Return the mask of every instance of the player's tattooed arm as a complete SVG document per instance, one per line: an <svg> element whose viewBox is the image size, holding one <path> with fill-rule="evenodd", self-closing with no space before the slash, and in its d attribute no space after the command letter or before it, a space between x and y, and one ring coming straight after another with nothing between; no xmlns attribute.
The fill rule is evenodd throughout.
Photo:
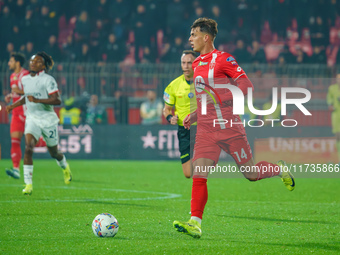
<svg viewBox="0 0 340 255"><path fill-rule="evenodd" d="M6 106L6 110L8 114L9 113L15 108L24 104L25 104L25 97L22 97L22 98L13 104L8 106Z"/></svg>
<svg viewBox="0 0 340 255"><path fill-rule="evenodd" d="M39 99L32 96L27 96L28 100L31 102L37 103L41 103L51 105L60 105L61 103L61 99L58 91L54 93L49 95L49 98L45 99Z"/></svg>

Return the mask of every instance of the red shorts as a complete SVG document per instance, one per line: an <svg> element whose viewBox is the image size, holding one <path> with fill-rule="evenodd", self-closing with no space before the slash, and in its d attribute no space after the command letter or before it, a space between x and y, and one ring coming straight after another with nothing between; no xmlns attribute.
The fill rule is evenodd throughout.
<svg viewBox="0 0 340 255"><path fill-rule="evenodd" d="M212 132L214 133L196 134L196 140L194 150L193 161L200 158L207 158L213 160L216 165L218 161L222 150L223 150L234 158L236 164L240 165L245 163L249 161L252 157L252 152L246 136L245 134L237 133L230 130L221 130L223 131Z"/></svg>
<svg viewBox="0 0 340 255"><path fill-rule="evenodd" d="M26 117L22 115L12 115L12 117L10 127L10 133L17 132L24 132L25 128L25 121Z"/></svg>

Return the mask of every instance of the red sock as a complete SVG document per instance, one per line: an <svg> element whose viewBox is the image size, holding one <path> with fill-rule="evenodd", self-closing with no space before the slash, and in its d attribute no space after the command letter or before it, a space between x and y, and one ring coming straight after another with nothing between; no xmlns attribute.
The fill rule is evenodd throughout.
<svg viewBox="0 0 340 255"><path fill-rule="evenodd" d="M256 164L256 165L258 168L258 173L257 180L262 180L260 179L268 178L279 175L280 173L280 168L278 165L264 161L261 161Z"/></svg>
<svg viewBox="0 0 340 255"><path fill-rule="evenodd" d="M207 179L196 175L197 176L193 176L192 194L191 205L191 216L195 216L201 219L202 219L203 212L207 201L208 200Z"/></svg>
<svg viewBox="0 0 340 255"><path fill-rule="evenodd" d="M22 155L20 144L20 139L16 138L11 138L11 157L14 169L15 168L19 168L20 166L20 162Z"/></svg>

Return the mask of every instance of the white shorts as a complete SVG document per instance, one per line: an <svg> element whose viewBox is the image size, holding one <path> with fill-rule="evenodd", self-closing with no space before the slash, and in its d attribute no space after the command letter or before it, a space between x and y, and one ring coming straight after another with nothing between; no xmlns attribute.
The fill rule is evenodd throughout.
<svg viewBox="0 0 340 255"><path fill-rule="evenodd" d="M30 120L26 119L25 127L25 131L24 134L30 134L34 136L37 141L39 141L40 137L43 136L43 137L46 142L47 147L52 147L58 145L58 124L47 127L42 128L38 125L37 125L35 121Z"/></svg>

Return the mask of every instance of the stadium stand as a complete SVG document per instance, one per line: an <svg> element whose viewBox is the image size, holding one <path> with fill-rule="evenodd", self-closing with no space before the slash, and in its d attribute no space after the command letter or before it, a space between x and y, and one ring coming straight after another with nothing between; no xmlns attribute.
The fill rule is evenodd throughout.
<svg viewBox="0 0 340 255"><path fill-rule="evenodd" d="M199 13L222 22L220 41L216 42L216 48L232 53L238 60L236 42L242 40L247 51L253 52L252 42L258 41L265 54L266 64L259 63L255 58L251 58L244 63L239 62L250 77L264 79L256 88L254 93L258 100L258 106L268 97L268 92L272 83L281 79L281 87L287 82L286 78L322 78L331 79L338 72L340 36L340 18L335 13L340 13L339 6L335 1L312 1L308 10L301 16L300 1L291 6L287 0L275 0L269 5L264 1L234 0L232 4L222 0L215 0L213 6L204 0L188 1L179 0L164 1L150 0L146 1L122 0L103 1L80 0L69 1L65 0L32 0L20 1L2 0L0 4L0 85L1 96L9 91L9 72L7 65L9 53L13 51L22 51L28 58L36 49L50 51L49 41L55 36L60 53L55 55L56 65L51 74L56 78L63 98L73 97L80 98L85 93L98 95L101 103L105 105L109 124L119 123L121 113L119 106L120 96L126 96L134 99L130 106L128 123L135 124L141 123L136 110L145 98L145 92L149 89L154 89L160 98L166 85L181 72L178 62L179 56L168 58L169 50L176 50L175 41L180 42L180 48L191 49L187 42L190 25ZM323 100L331 80L317 82L309 88L317 100L314 104L324 106ZM287 14L279 25L276 20L280 11ZM325 65L316 54L320 51L326 55ZM1 113L0 122L7 123L8 117ZM170 15L174 11L182 14L175 17ZM317 38L321 30L323 38ZM222 14L227 8L228 15ZM139 38L142 30L144 38ZM118 52L123 55L116 58ZM315 52L315 46L320 47Z"/></svg>

